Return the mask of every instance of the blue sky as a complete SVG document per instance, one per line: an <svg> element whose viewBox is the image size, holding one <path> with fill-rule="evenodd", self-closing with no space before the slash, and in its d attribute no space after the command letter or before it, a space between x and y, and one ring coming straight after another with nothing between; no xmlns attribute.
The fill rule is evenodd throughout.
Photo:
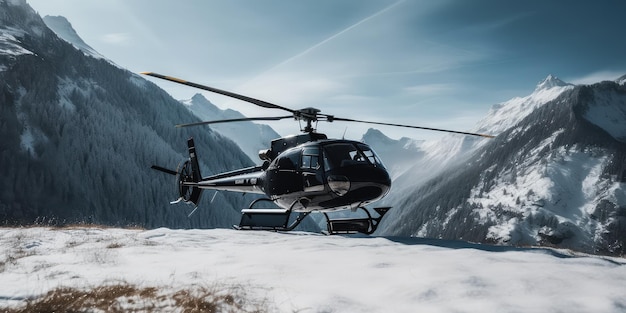
<svg viewBox="0 0 626 313"><path fill-rule="evenodd" d="M572 83L587 83L616 78L626 74L626 42L624 38L626 3L622 1L503 1L491 0L455 1L405 0L306 0L302 1L254 0L209 1L205 0L170 1L158 0L26 0L42 15L61 15L67 18L81 37L95 49L119 65L135 72L153 71L244 94L295 109L311 106L319 108L325 113L343 117L468 131L494 104L531 93L538 82L550 74ZM258 108L242 102L203 92L207 98L222 108L233 108L249 116L283 115L283 112ZM369 126L349 123L319 124L319 130L331 136L358 139ZM419 139L437 138L439 134L424 131L379 127L393 139L404 136ZM152 80L178 99L190 98L197 90L167 82ZM297 124L288 121L270 124L283 135L297 132Z"/></svg>

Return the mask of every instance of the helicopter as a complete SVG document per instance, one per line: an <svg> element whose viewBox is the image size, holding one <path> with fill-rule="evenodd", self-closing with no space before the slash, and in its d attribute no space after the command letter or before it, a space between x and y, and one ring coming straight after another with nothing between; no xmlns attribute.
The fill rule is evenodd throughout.
<svg viewBox="0 0 626 313"><path fill-rule="evenodd" d="M142 72L142 74L227 96L265 108L286 111L289 115L265 117L253 117L207 121L175 125L183 127L246 121L270 121L293 119L301 123L301 134L271 140L270 148L259 152L259 158L264 162L260 165L204 177L201 174L198 157L193 138L187 140L189 158L181 162L176 171L155 165L150 168L175 176L179 198L171 203L183 202L197 207L203 190L229 191L265 195L251 202L247 209L243 209L240 224L233 227L240 230L259 230L292 231L312 212L322 212L326 220L327 234L339 234L356 233L371 234L376 230L382 219L391 207L376 207L372 213L365 207L385 197L391 188L390 176L382 162L372 148L363 142L343 139L329 139L326 135L315 131L318 121L341 121L420 129L487 138L494 138L491 135L417 126L350 119L321 113L319 109L309 107L296 110L228 91L152 72ZM331 218L328 212L350 210L352 214L359 210L365 213L365 217ZM259 208L264 201L275 204L274 208Z"/></svg>

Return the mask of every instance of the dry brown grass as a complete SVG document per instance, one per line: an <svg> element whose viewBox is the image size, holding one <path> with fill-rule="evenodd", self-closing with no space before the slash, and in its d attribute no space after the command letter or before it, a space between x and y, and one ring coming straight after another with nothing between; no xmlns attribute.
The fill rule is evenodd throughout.
<svg viewBox="0 0 626 313"><path fill-rule="evenodd" d="M37 298L26 300L26 304L20 307L0 309L7 313L38 312L135 312L225 312L268 312L264 302L257 303L245 297L242 289L231 287L225 288L194 286L190 288L176 291L168 291L153 287L140 287L126 283L118 283L116 284L99 286L91 289L80 289L68 287L62 287L52 290Z"/></svg>
<svg viewBox="0 0 626 313"><path fill-rule="evenodd" d="M139 225L129 224L131 225L121 225L117 226L92 223L88 223L72 223L68 224L50 225L49 227L60 229L113 229L120 228L118 229L137 230L146 230L145 228ZM33 225L35 228L41 225Z"/></svg>
<svg viewBox="0 0 626 313"><path fill-rule="evenodd" d="M147 230L144 226L136 224L129 224L111 225L101 224L89 222L61 222L53 219L49 220L41 219L42 220L37 220L31 223L21 224L15 224L5 223L0 225L0 228L9 228L13 229L18 228L30 228L47 227L55 229L109 229L116 228L132 230Z"/></svg>
<svg viewBox="0 0 626 313"><path fill-rule="evenodd" d="M124 245L120 243L116 242L112 243L111 243L106 246L106 248L110 249L114 249L123 247Z"/></svg>
<svg viewBox="0 0 626 313"><path fill-rule="evenodd" d="M28 238L22 233L18 233L11 240L2 244L6 244L8 249L6 251L3 256L0 256L0 273L4 272L7 267L17 265L19 259L33 255L35 254L22 246Z"/></svg>

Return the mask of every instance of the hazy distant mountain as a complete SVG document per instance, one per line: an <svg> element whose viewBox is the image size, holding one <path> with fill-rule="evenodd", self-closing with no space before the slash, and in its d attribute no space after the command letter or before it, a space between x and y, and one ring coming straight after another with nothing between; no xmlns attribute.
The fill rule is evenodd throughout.
<svg viewBox="0 0 626 313"><path fill-rule="evenodd" d="M448 151L451 155L447 167L438 169L427 182L402 189L391 196L390 202L394 207L381 229L388 234L461 239L474 241L521 245L545 244L592 252L624 253L626 242L626 105L626 86L621 82L604 82L588 86L572 86L549 75L530 96L511 100L493 107L486 118L480 122L476 130L498 134L497 138L490 140L479 140L464 138L439 142L439 151L434 154L427 144L422 145L428 160L431 154L444 158L439 152ZM399 178L409 182L411 173ZM421 163L423 168L437 163Z"/></svg>
<svg viewBox="0 0 626 313"><path fill-rule="evenodd" d="M236 122L232 123L212 124L210 127L226 137L234 141L248 156L254 163L260 164L261 162L258 156L259 150L269 149L271 141L281 137L270 126L251 122ZM188 100L180 100L189 110L202 120L208 121L213 120L245 118L245 116L239 112L231 109L221 110L202 95L198 93Z"/></svg>
<svg viewBox="0 0 626 313"><path fill-rule="evenodd" d="M205 195L202 207L191 219L186 217L191 208L168 205L176 198L174 177L151 170L150 165L157 164L175 169L178 162L187 158L186 139L194 136L204 175L252 165L247 156L233 143L210 129L177 129L172 126L184 121L199 120L165 92L139 76L113 65L84 43L64 18L48 18L48 23L65 37L69 36L71 44L56 35L24 0L0 1L0 139L0 220L4 223L27 223L51 219L70 222L86 221L109 224L136 224L146 226L193 227L230 226L239 220L239 210L248 204L248 199L236 194L219 193L210 205L212 194Z"/></svg>
<svg viewBox="0 0 626 313"><path fill-rule="evenodd" d="M392 139L386 136L381 131L371 128L362 136L361 141L371 146L383 162L393 179L404 173L423 157L424 153L421 149L421 145L425 142L404 137L398 140Z"/></svg>

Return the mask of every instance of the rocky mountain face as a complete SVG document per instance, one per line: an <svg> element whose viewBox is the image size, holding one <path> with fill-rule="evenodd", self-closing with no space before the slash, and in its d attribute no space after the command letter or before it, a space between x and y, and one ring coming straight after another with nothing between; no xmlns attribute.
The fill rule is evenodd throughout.
<svg viewBox="0 0 626 313"><path fill-rule="evenodd" d="M494 106L488 115L477 127L477 131L498 134L497 138L490 140L450 137L435 144L422 144L425 154L409 172L394 181L396 190L389 197L388 204L394 207L381 227L384 234L470 240L470 241L516 245L549 245L597 253L623 254L626 244L626 126L626 87L623 80L609 81L587 86L572 86L551 76L539 84L532 95ZM420 174L426 173L428 179L416 185L408 184ZM445 160L446 167L431 167Z"/></svg>
<svg viewBox="0 0 626 313"><path fill-rule="evenodd" d="M186 139L194 136L204 175L253 165L249 159L234 143L208 128L196 129L177 129L172 126L183 121L199 121L188 110L162 90L137 75L112 64L85 45L77 47L59 38L24 0L0 0L0 139L0 221L11 224L40 221L75 222L92 222L116 225L132 224L149 227L228 227L239 221L240 211L250 200L234 194L206 195L199 211L191 218L186 218L191 208L170 206L168 202L178 197L173 177L151 170L150 166L155 164L175 169L179 162L187 158Z"/></svg>

